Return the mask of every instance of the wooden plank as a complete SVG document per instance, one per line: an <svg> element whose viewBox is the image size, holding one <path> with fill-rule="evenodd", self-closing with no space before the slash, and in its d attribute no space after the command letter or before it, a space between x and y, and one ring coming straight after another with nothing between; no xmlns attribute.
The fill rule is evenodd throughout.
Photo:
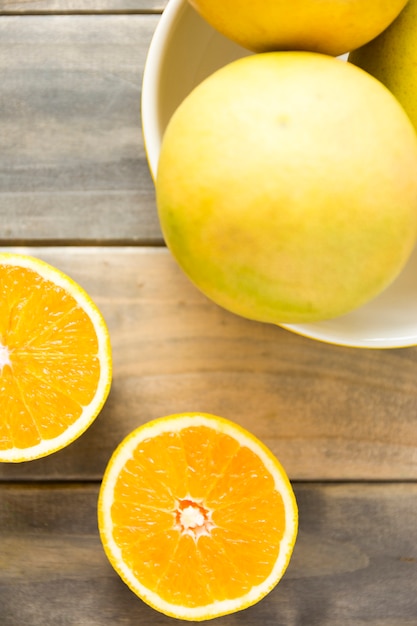
<svg viewBox="0 0 417 626"><path fill-rule="evenodd" d="M4 479L99 479L112 452L121 439L137 426L152 418L183 411L201 411L221 415L239 422L263 440L281 460L293 479L417 479L417 348L386 350L361 350L328 345L299 336L274 326L245 320L223 310L206 299L184 276L165 248L51 248L16 248L44 259L76 279L94 298L106 318L112 338L114 365L114 379L110 396L99 418L77 442L53 456L23 465L0 465L0 477Z"/></svg>
<svg viewBox="0 0 417 626"><path fill-rule="evenodd" d="M155 15L4 17L0 20L0 129L0 242L7 244L11 242L105 242L161 243L162 239L155 209L154 190L145 155L140 120L140 104L142 73L151 38L159 17Z"/></svg>
<svg viewBox="0 0 417 626"><path fill-rule="evenodd" d="M415 626L417 607L415 584L417 577L417 527L415 523L417 488L415 484L296 484L295 489L300 515L300 530L293 557L284 578L274 590L258 604L238 614L221 618L222 626L263 624L267 626ZM40 486L39 485L0 485L0 529L2 541L0 576L0 619L2 626L54 626L83 625L106 626L111 624L168 626L172 621L142 603L124 584L110 566L103 552L96 525L97 485Z"/></svg>
<svg viewBox="0 0 417 626"><path fill-rule="evenodd" d="M167 4L167 0L0 0L0 14L45 14L52 13L56 14L63 13L91 13L134 12L161 12Z"/></svg>

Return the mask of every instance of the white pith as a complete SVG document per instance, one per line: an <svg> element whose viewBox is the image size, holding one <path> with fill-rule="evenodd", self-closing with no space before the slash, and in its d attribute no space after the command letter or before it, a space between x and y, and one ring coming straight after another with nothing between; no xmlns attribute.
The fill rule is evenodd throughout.
<svg viewBox="0 0 417 626"><path fill-rule="evenodd" d="M194 507L190 505L186 508L184 508L180 514L180 523L184 530L193 529L200 526L204 525L204 517L199 510Z"/></svg>
<svg viewBox="0 0 417 626"><path fill-rule="evenodd" d="M202 501L195 501L189 496L178 502L175 513L176 519L175 529L179 531L183 535L189 535L196 541L203 535L209 536L215 525L212 520L212 511L208 509Z"/></svg>
<svg viewBox="0 0 417 626"><path fill-rule="evenodd" d="M7 347L8 346L2 345L0 342L0 374L5 366L8 365L10 366L11 364L9 351Z"/></svg>

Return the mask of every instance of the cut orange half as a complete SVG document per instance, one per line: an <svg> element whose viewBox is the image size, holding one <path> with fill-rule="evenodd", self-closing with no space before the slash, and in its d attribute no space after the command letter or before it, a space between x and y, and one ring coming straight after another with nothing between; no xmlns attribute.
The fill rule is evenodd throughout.
<svg viewBox="0 0 417 626"><path fill-rule="evenodd" d="M109 334L101 313L83 289L59 270L38 259L20 254L0 253L0 462L21 462L45 456L66 446L84 432L99 413L109 392L111 381L111 354Z"/></svg>
<svg viewBox="0 0 417 626"><path fill-rule="evenodd" d="M165 417L149 422L132 432L114 452L105 471L99 496L98 513L99 530L104 549L112 565L131 590L147 603L164 614L184 620L201 621L238 611L256 603L278 583L287 568L297 535L297 507L292 488L283 467L271 452L254 436L233 422L213 415L192 413Z"/></svg>

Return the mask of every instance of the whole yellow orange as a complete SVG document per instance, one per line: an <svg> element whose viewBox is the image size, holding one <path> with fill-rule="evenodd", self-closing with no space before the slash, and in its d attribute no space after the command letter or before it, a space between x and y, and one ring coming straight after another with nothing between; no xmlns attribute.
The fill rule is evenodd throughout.
<svg viewBox="0 0 417 626"><path fill-rule="evenodd" d="M299 323L343 315L374 297L398 275L412 251L417 233L417 136L405 112L391 93L378 81L356 66L328 56L305 52L278 52L253 55L225 66L196 87L175 112L164 135L156 181L158 211L165 240L184 271L205 294L225 308L248 318L275 323Z"/></svg>
<svg viewBox="0 0 417 626"><path fill-rule="evenodd" d="M409 0L405 8L398 17L382 34L366 45L352 52L349 56L349 61L361 67L383 82L398 99L404 108L417 130L417 0Z"/></svg>
<svg viewBox="0 0 417 626"><path fill-rule="evenodd" d="M255 52L277 50L304 50L321 52L336 56L357 48L380 34L396 17L408 0L235 0L189 0L190 4L217 30L239 44Z"/></svg>

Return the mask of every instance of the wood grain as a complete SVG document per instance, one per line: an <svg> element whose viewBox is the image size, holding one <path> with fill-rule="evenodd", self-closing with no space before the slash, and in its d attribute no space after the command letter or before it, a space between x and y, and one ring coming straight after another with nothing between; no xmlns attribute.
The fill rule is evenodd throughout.
<svg viewBox="0 0 417 626"><path fill-rule="evenodd" d="M260 437L280 458L292 478L313 480L388 479L417 479L417 349L379 350L358 350L328 345L301 337L277 327L245 320L225 311L209 301L186 278L165 248L105 248L72 247L66 248L30 248L29 252L55 265L78 281L94 298L107 320L113 344L114 378L109 399L97 421L81 439L57 455L25 465L0 465L0 477L13 479L99 479L112 451L123 437L141 423L163 415L185 411L211 412L237 421Z"/></svg>
<svg viewBox="0 0 417 626"><path fill-rule="evenodd" d="M162 239L155 211L154 189L144 152L140 115L142 73L150 41L159 17L154 15L101 15L90 16L4 17L0 19L0 242L74 242L161 243Z"/></svg>
<svg viewBox="0 0 417 626"><path fill-rule="evenodd" d="M167 0L19 0L0 0L0 14L47 14L51 13L55 14L70 13L110 13L121 12L126 13L135 12L161 12L167 4Z"/></svg>
<svg viewBox="0 0 417 626"><path fill-rule="evenodd" d="M415 522L417 485L354 485L294 484L300 515L300 530L293 557L284 578L272 592L258 604L240 613L217 620L223 626L264 624L273 626L413 626L417 612L415 584L417 577L417 528ZM46 488L41 485L0 485L0 524L2 543L0 559L0 619L2 626L93 626L150 624L167 626L173 622L142 603L122 582L106 560L99 538L96 521L97 485L57 485Z"/></svg>

